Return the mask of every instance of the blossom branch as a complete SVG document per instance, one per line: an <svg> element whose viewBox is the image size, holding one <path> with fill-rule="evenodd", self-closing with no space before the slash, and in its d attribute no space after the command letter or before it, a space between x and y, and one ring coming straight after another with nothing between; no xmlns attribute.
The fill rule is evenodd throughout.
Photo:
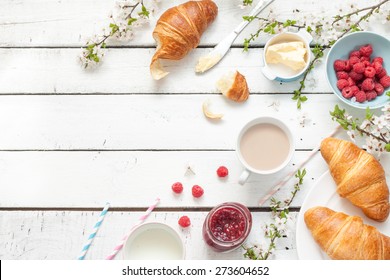
<svg viewBox="0 0 390 280"><path fill-rule="evenodd" d="M365 136L366 143L363 147L367 149L368 152L379 155L385 151L390 152L390 104L388 104L381 110L385 113L379 116L372 114L368 107L366 113L365 120L362 122L346 113L345 109L341 109L338 105L335 106L334 111L330 112L332 119L337 122L346 130L352 141L355 141L355 131L362 136Z"/></svg>
<svg viewBox="0 0 390 280"><path fill-rule="evenodd" d="M307 97L302 94L305 87L306 80L318 61L324 56L324 51L332 46L337 40L342 38L348 33L362 30L360 24L364 21L368 21L371 16L387 3L390 2L390 0L383 0L377 4L355 10L355 11L342 15L334 16L327 27L324 20L313 24L305 20L299 23L298 21L289 19L284 22L275 19L271 16L272 10L270 14L267 18L255 17L243 17L247 21L257 20L260 22L260 26L257 31L244 40L244 51L248 49L251 43L263 33L273 34L294 28L299 30L303 28L320 41L319 39L330 33L336 33L336 35L332 35L323 42L322 43L318 42L312 50L314 56L313 60L309 63L309 67L305 71L300 81L299 86L294 92L292 99L297 102L297 108L301 110L301 104L307 100ZM390 21L390 15L386 17L386 21ZM353 16L358 15L358 18L351 20ZM343 25L347 26L344 29ZM364 12L365 14L359 15ZM245 6L245 1L243 3Z"/></svg>
<svg viewBox="0 0 390 280"><path fill-rule="evenodd" d="M84 68L94 68L100 63L104 55L104 50L107 46L105 42L109 39L113 39L125 41L131 40L134 35L133 29L141 26L148 21L151 10L145 7L144 0L124 0L117 3L117 16L110 15L111 22L108 29L103 29L103 35L98 35L88 41L82 49L82 53L79 57L81 63Z"/></svg>
<svg viewBox="0 0 390 280"><path fill-rule="evenodd" d="M298 170L295 176L298 180L294 185L294 189L291 193L290 197L282 202L277 200L273 197L271 200L271 204L270 206L274 220L271 224L265 226L265 237L269 239L269 243L266 249L264 249L257 245L250 247L243 246L244 251L245 249L244 257L253 260L267 260L272 254L272 253L276 247L276 243L279 238L286 236L287 232L286 224L289 218L289 208L294 199L299 191L303 183L304 177L306 174L306 170Z"/></svg>

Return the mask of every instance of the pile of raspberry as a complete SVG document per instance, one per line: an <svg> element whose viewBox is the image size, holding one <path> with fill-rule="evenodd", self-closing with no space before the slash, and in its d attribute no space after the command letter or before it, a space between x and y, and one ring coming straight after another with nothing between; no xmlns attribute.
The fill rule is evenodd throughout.
<svg viewBox="0 0 390 280"><path fill-rule="evenodd" d="M355 50L350 53L348 61L339 59L334 62L334 67L338 81L337 82L337 86L340 90L344 98L349 99L355 98L357 102L361 103L372 100L383 94L386 88L390 87L390 77L383 66L383 57L376 57L371 60L370 58L373 52L371 44L362 46L359 50Z"/></svg>

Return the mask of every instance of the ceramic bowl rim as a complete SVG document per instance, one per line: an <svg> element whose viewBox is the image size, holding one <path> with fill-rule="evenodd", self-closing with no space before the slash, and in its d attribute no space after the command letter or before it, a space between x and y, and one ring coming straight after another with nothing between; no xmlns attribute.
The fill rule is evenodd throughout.
<svg viewBox="0 0 390 280"><path fill-rule="evenodd" d="M328 72L328 68L332 66L329 65L330 61L329 60L330 55L336 46L340 45L344 40L346 38L356 36L360 36L364 34L368 34L379 37L385 39L388 43L390 47L390 40L387 38L375 32L369 31L359 31L357 32L351 33L347 35L336 41L330 49L328 53L326 58L325 65L326 69L325 69L327 81L328 84L332 90L332 91L343 103L355 108L361 109L365 109L364 110L368 107L371 109L376 109L381 108L385 106L386 102L382 102L381 104L373 105L369 106L371 105L369 103L365 103L351 102L353 101L348 102L345 98L341 96L341 92L338 94L335 89L335 85L332 85ZM364 106L362 105L358 105L360 104L364 104Z"/></svg>

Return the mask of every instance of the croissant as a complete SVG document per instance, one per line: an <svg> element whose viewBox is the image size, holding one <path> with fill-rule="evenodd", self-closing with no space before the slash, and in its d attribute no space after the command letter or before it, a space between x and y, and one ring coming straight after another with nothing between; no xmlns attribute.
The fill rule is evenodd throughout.
<svg viewBox="0 0 390 280"><path fill-rule="evenodd" d="M191 50L197 47L200 41L200 37L209 25L213 22L216 17L218 12L218 8L214 2L210 0L203 0L201 1L190 1L169 9L161 15L153 32L153 37L157 44L157 49L152 59L150 66L151 73L154 79L158 80L164 77L168 74L161 66L160 59L180 60Z"/></svg>
<svg viewBox="0 0 390 280"><path fill-rule="evenodd" d="M321 153L326 162L328 163L331 174L337 185L337 191L340 196L346 198L354 205L362 209L365 215L370 218L377 221L385 221L389 215L390 208L389 201L389 190L386 181L384 169L378 161L371 155L350 142L334 138L325 138L321 144Z"/></svg>
<svg viewBox="0 0 390 280"><path fill-rule="evenodd" d="M325 207L315 207L306 211L304 215L304 219L307 226L311 232L315 240L324 251L333 259L340 260L344 259L351 260L390 260L390 237L382 234L373 226L365 225L360 217L347 215L341 212L337 212Z"/></svg>
<svg viewBox="0 0 390 280"><path fill-rule="evenodd" d="M227 98L236 102L243 102L247 100L249 96L249 91L247 83L245 78L242 74L237 71L235 72L226 74L222 78L217 81L217 88L221 91L223 95L227 97Z"/></svg>

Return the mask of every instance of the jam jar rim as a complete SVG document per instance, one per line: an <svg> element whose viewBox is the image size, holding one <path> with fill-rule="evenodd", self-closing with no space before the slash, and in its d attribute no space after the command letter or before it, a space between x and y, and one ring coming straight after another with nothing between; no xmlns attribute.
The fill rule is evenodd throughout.
<svg viewBox="0 0 390 280"><path fill-rule="evenodd" d="M219 246L224 247L236 247L242 244L248 237L251 230L252 224L252 215L249 209L244 205L240 203L236 202L226 202L216 206L212 209L211 209L206 218L207 229L208 229L210 239ZM223 241L218 239L212 234L210 225L211 219L214 213L215 213L220 209L226 207L232 207L239 211L243 215L245 222L245 229L241 237L232 241Z"/></svg>

